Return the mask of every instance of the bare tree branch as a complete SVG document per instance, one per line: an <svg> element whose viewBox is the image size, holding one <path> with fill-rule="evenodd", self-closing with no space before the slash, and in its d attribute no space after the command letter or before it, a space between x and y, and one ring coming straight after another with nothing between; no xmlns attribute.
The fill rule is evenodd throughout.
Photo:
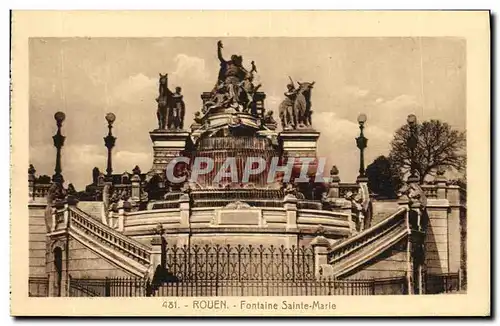
<svg viewBox="0 0 500 326"><path fill-rule="evenodd" d="M416 130L418 134L418 140L414 155L421 181L427 176L434 175L435 171L439 169L462 171L465 167L466 163L465 149L466 143L466 132L453 129L449 124L436 120L429 120L417 125ZM410 170L411 160L411 151L408 147L407 141L410 136L410 130L408 125L405 125L396 131L391 146L389 158L402 174L406 173Z"/></svg>

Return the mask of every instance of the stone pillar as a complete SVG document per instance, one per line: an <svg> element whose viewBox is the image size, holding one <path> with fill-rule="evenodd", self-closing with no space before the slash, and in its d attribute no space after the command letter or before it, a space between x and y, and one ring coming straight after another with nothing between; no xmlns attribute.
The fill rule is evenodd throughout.
<svg viewBox="0 0 500 326"><path fill-rule="evenodd" d="M32 200L34 199L35 185L35 175L36 171L33 166L33 165L30 164L30 166L28 170L28 177L29 195L29 199Z"/></svg>
<svg viewBox="0 0 500 326"><path fill-rule="evenodd" d="M180 227L183 228L189 228L190 226L190 198L188 194L184 194L179 198L180 216Z"/></svg>
<svg viewBox="0 0 500 326"><path fill-rule="evenodd" d="M284 208L286 212L286 230L296 230L297 228L297 199L294 195L289 194L285 196L284 201Z"/></svg>
<svg viewBox="0 0 500 326"><path fill-rule="evenodd" d="M408 251L410 255L410 260L411 266L409 273L411 272L412 278L411 290L416 294L424 294L424 287L423 289L424 282L425 258L425 248L426 234L422 224L423 209L424 209L423 205L418 201L410 202L410 210L408 213L408 218L411 218L415 226L413 227L409 236L409 246Z"/></svg>
<svg viewBox="0 0 500 326"><path fill-rule="evenodd" d="M127 213L131 211L131 203L127 201L124 201L118 208L118 215L115 219L113 227L114 228L119 231L122 232L124 231L124 221L126 214Z"/></svg>
<svg viewBox="0 0 500 326"><path fill-rule="evenodd" d="M139 175L135 174L134 174L131 179L131 198L133 201L138 202L140 201L141 189L141 180Z"/></svg>
<svg viewBox="0 0 500 326"><path fill-rule="evenodd" d="M437 196L438 199L446 199L447 197L447 180L445 176L444 175L444 171L438 171L436 178Z"/></svg>
<svg viewBox="0 0 500 326"><path fill-rule="evenodd" d="M56 228L56 213L57 209L53 206L51 208L51 232L54 232Z"/></svg>
<svg viewBox="0 0 500 326"><path fill-rule="evenodd" d="M339 185L341 180L340 180L338 168L335 166L333 166L330 172L330 180L328 194L327 198L340 198L340 194Z"/></svg>
<svg viewBox="0 0 500 326"><path fill-rule="evenodd" d="M64 205L64 228L66 228L68 227L69 217L69 204L66 202Z"/></svg>
<svg viewBox="0 0 500 326"><path fill-rule="evenodd" d="M284 153L284 157L292 158L301 156L302 157L309 157L316 158L317 143L320 133L314 130L310 129L306 129L300 130L290 130L284 131L279 134L279 141Z"/></svg>
<svg viewBox="0 0 500 326"><path fill-rule="evenodd" d="M453 272L454 273L459 271L461 264L461 248L464 244L461 240L461 225L460 212L461 208L460 201L460 190L458 185L450 185L447 189L447 196L449 204L448 217L448 265L449 272Z"/></svg>
<svg viewBox="0 0 500 326"><path fill-rule="evenodd" d="M162 240L163 240L161 235L156 235L152 238L151 243L151 249L150 262L153 269L153 274L158 265L162 266Z"/></svg>
<svg viewBox="0 0 500 326"><path fill-rule="evenodd" d="M315 275L316 279L334 276L331 273L331 267L328 263L327 259L328 249L330 246L330 242L323 236L318 236L312 240L310 244L313 248L315 257Z"/></svg>
<svg viewBox="0 0 500 326"><path fill-rule="evenodd" d="M411 236L408 236L406 256L406 278L407 282L406 286L408 290L408 294L413 294L413 286L414 282L413 275L413 261L412 256L413 246ZM407 231L409 232L411 231L411 227L409 223L410 219L410 211L409 206L410 200L406 194L401 194L398 199L398 203L400 207L404 207L407 209L406 213L406 221Z"/></svg>
<svg viewBox="0 0 500 326"><path fill-rule="evenodd" d="M153 163L152 170L158 174L163 175L169 162L174 158L179 156L190 144L190 132L179 130L175 131L163 130L156 130L149 133L153 144Z"/></svg>

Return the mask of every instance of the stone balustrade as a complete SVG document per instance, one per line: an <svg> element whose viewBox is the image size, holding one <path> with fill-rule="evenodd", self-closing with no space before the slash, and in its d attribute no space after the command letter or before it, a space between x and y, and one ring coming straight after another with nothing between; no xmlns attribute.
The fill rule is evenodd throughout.
<svg viewBox="0 0 500 326"><path fill-rule="evenodd" d="M31 198L45 198L48 194L48 192L51 186L51 184L34 184L33 186L33 190L31 194Z"/></svg>
<svg viewBox="0 0 500 326"><path fill-rule="evenodd" d="M355 183L340 183L338 184L339 192L339 198L344 198L348 192L357 193L359 188L359 184Z"/></svg>
<svg viewBox="0 0 500 326"><path fill-rule="evenodd" d="M340 243L331 249L328 256L329 263L332 264L355 251L359 248L361 248L368 243L373 241L385 235L399 225L402 225L406 218L406 208L401 208L390 217L367 230Z"/></svg>
<svg viewBox="0 0 500 326"><path fill-rule="evenodd" d="M68 208L71 227L82 231L86 234L94 238L131 258L144 265L149 264L151 252L149 247L122 234L86 216L76 208Z"/></svg>
<svg viewBox="0 0 500 326"><path fill-rule="evenodd" d="M424 191L425 195L428 199L437 199L438 197L438 189L437 185L423 184L425 185L421 185L422 190Z"/></svg>

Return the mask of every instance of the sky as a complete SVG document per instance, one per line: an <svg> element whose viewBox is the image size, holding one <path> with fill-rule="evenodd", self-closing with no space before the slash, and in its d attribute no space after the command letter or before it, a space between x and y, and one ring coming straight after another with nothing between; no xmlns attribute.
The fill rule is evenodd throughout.
<svg viewBox="0 0 500 326"><path fill-rule="evenodd" d="M217 56L217 38L31 38L29 61L30 86L29 119L30 159L39 174L53 175L56 152L51 138L56 132L54 113L62 110L66 115L62 131L66 139L62 152L62 173L67 183L72 182L78 190L90 183L93 166L105 171L107 152L103 139L107 132L106 113L112 112L117 116L112 133L118 138L113 153L113 173L131 172L136 164L146 173L152 166L152 144L148 132L157 128L156 107L159 73L168 73L170 90L181 85L186 105L185 127L192 123L194 112L201 110L200 93L211 90L217 78L219 63ZM419 120L439 119L460 130L465 130L466 116L466 68L465 39L454 38L220 38L224 43L223 55L228 60L232 54L242 55L247 69L253 59L257 67L256 83L262 83L261 91L266 93L265 107L275 111L275 117L290 77L297 81L316 81L312 93L313 127L321 133L318 145L318 156L327 157L327 170L333 165L337 165L342 182L354 182L359 169L359 153L354 140L359 134L357 116L364 112L368 117L364 132L369 141L365 154L365 166L379 156L388 154L393 134L405 122L408 114L415 113Z"/></svg>

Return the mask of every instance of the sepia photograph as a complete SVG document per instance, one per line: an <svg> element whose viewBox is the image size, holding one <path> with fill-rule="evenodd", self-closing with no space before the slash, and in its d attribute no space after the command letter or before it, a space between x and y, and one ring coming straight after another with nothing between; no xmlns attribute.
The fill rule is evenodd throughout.
<svg viewBox="0 0 500 326"><path fill-rule="evenodd" d="M455 298L470 295L470 245L467 173L476 143L470 143L468 37L447 35L368 36L234 36L221 34L212 36L32 36L26 40L27 107L24 134L26 158L22 187L29 197L24 204L28 216L14 216L26 220L26 275L23 279L26 298L73 297L157 298L168 315L177 308L210 311L235 309L247 314L252 310L297 313L297 309L322 315L336 312L339 296L354 297ZM186 306L173 298L196 299ZM484 253L485 267L489 265L489 254Z"/></svg>

